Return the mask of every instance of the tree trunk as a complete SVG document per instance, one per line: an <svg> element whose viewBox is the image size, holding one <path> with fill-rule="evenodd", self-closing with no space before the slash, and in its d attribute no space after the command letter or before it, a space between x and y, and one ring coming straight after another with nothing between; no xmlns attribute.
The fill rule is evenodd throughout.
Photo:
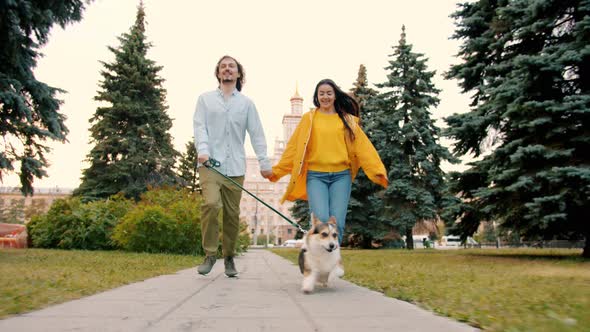
<svg viewBox="0 0 590 332"><path fill-rule="evenodd" d="M362 248L367 249L372 249L372 239L368 236L362 236Z"/></svg>
<svg viewBox="0 0 590 332"><path fill-rule="evenodd" d="M413 251L414 247L412 227L408 227L406 231L406 248Z"/></svg>

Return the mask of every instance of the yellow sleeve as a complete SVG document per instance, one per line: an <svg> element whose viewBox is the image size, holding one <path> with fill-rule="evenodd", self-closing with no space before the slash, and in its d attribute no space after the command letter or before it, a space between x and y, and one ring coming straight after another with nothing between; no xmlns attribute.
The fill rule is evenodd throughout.
<svg viewBox="0 0 590 332"><path fill-rule="evenodd" d="M362 129L359 126L358 128L354 142L356 153L361 167L372 182L380 185L385 188L388 186L387 172L379 156L377 151Z"/></svg>
<svg viewBox="0 0 590 332"><path fill-rule="evenodd" d="M289 140L280 160L276 165L272 167L272 176L268 179L272 182L276 182L282 177L286 175L291 173L293 166L293 162L296 154L298 138L300 134L301 130L301 125L302 121L300 121L294 132Z"/></svg>

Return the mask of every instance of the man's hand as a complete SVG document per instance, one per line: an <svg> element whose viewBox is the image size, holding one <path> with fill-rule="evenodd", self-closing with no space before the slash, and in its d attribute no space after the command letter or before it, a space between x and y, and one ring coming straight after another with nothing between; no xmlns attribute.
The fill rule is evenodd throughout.
<svg viewBox="0 0 590 332"><path fill-rule="evenodd" d="M271 170L261 170L260 173L262 176L263 177L267 179L271 177L273 174Z"/></svg>
<svg viewBox="0 0 590 332"><path fill-rule="evenodd" d="M201 165L202 164L206 161L209 160L209 155L205 154L203 155L199 155L198 157L198 161Z"/></svg>

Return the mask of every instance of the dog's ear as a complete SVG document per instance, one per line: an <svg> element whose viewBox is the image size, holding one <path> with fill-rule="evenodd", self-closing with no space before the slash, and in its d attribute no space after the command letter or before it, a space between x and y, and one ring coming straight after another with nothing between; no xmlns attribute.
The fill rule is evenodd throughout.
<svg viewBox="0 0 590 332"><path fill-rule="evenodd" d="M312 213L311 215L312 219L312 225L315 226L319 224L321 224L321 220L320 220L315 216L316 215Z"/></svg>
<svg viewBox="0 0 590 332"><path fill-rule="evenodd" d="M335 216L331 216L328 221L328 224L331 224L336 225L337 224Z"/></svg>

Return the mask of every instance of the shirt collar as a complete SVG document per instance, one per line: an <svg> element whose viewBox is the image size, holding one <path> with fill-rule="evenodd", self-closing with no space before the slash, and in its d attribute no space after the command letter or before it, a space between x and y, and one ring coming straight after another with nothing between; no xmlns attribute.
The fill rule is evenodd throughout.
<svg viewBox="0 0 590 332"><path fill-rule="evenodd" d="M224 95L223 96L223 92L218 86L217 91L219 96L223 97ZM232 96L236 96L239 92L236 87L235 89L234 87L234 90L232 92Z"/></svg>

